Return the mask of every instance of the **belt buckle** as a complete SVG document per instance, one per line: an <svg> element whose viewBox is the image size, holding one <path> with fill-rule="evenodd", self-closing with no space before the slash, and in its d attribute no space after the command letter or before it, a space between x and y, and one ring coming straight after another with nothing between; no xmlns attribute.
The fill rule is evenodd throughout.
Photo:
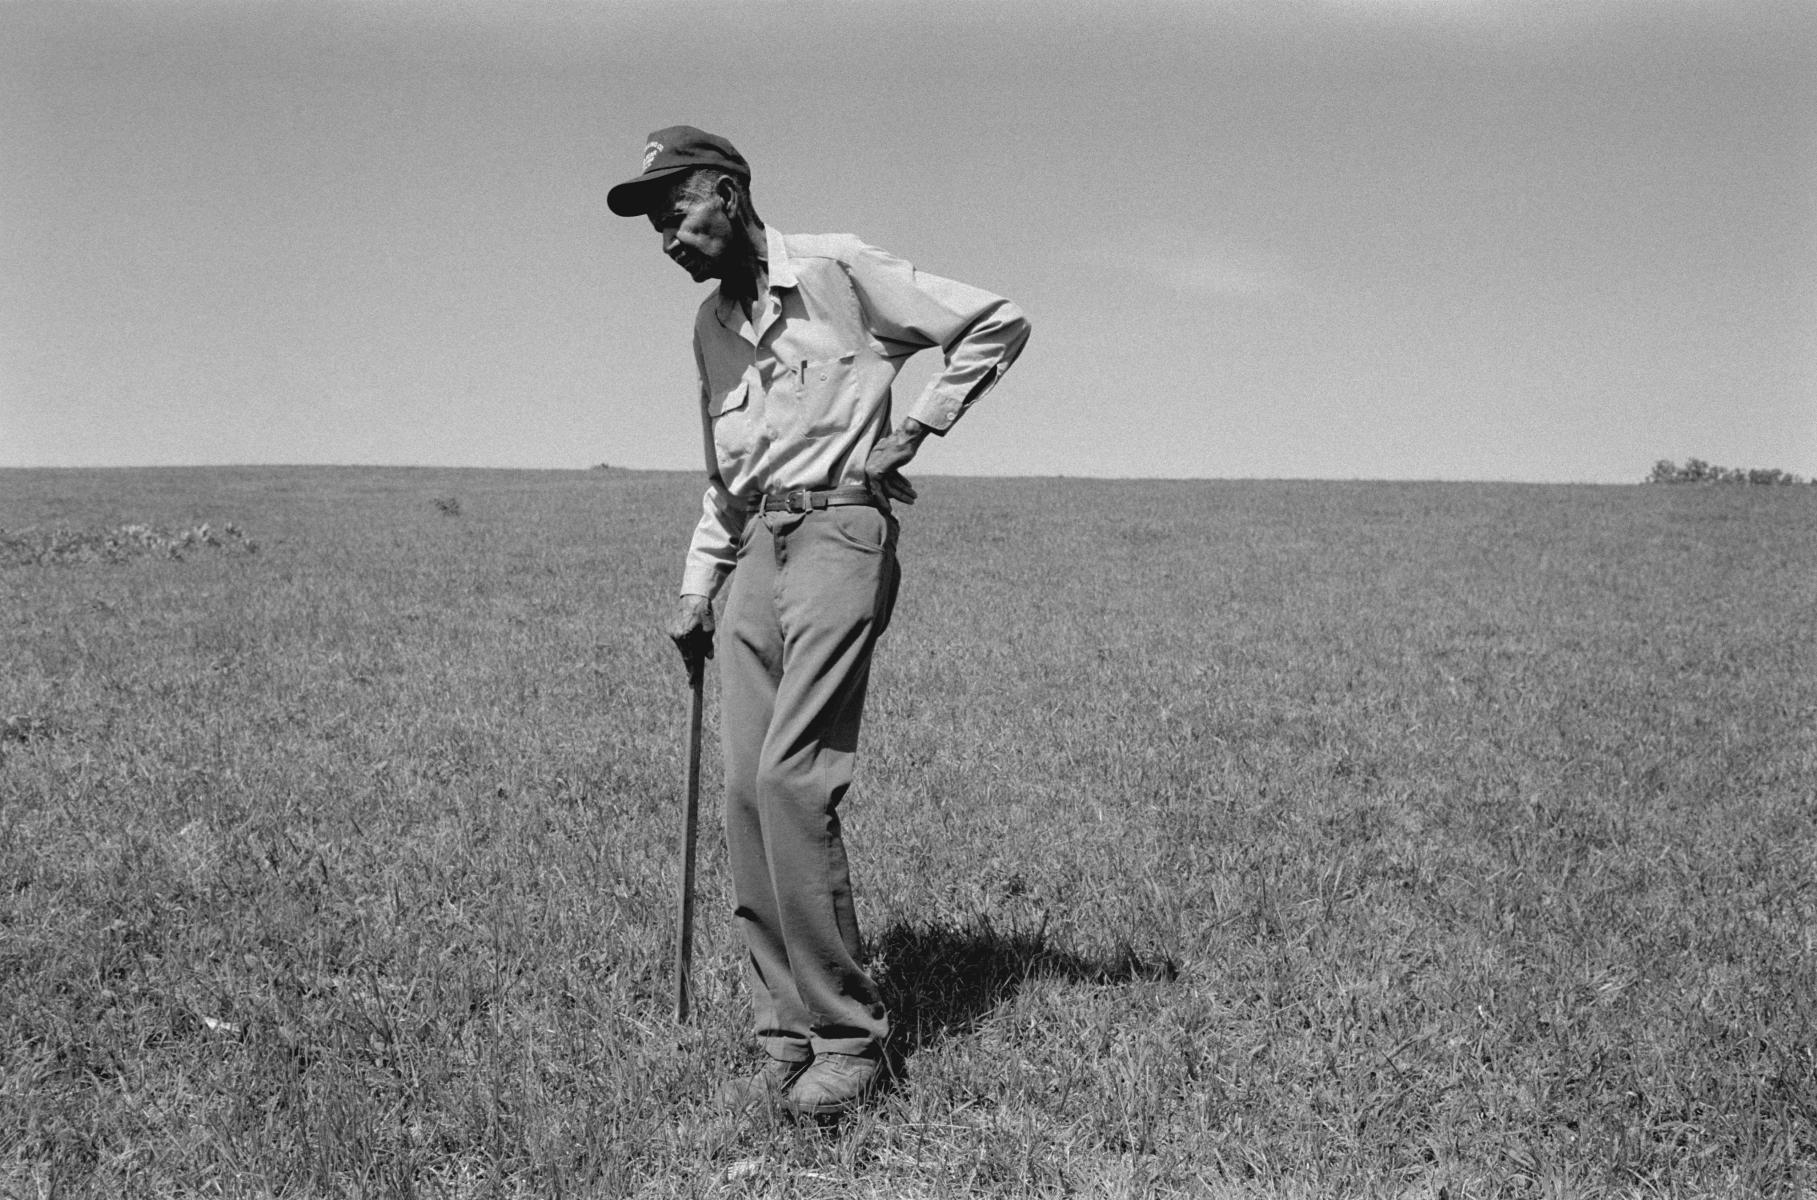
<svg viewBox="0 0 1817 1200"><path fill-rule="evenodd" d="M804 488L799 488L785 494L786 510L792 514L805 514L813 511L812 497L811 490Z"/></svg>

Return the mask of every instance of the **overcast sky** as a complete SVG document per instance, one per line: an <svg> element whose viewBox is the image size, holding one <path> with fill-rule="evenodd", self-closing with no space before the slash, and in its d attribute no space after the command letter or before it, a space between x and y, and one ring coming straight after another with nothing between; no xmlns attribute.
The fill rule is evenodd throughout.
<svg viewBox="0 0 1817 1200"><path fill-rule="evenodd" d="M1067 0L231 2L0 3L0 465L351 463L697 469L700 441L688 334L702 290L663 257L647 223L610 217L604 192L635 171L648 132L684 121L730 137L753 163L758 211L784 232L852 232L924 267L1011 296L1031 315L1035 334L1019 367L917 465L924 471L977 474L1636 481L1662 456L1817 473L1817 5L1798 0L1271 0L1109 4Z"/></svg>

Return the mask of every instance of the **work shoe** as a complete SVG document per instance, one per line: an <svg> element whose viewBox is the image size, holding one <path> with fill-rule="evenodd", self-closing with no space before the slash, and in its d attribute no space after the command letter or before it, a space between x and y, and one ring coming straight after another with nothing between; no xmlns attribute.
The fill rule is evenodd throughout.
<svg viewBox="0 0 1817 1200"><path fill-rule="evenodd" d="M875 1056L828 1053L818 1055L809 1067L794 1079L784 1098L784 1103L796 1113L816 1117L841 1115L852 1111L881 1091L887 1077L881 1058Z"/></svg>
<svg viewBox="0 0 1817 1200"><path fill-rule="evenodd" d="M810 1066L811 1059L790 1060L773 1058L766 1058L764 1065L752 1075L725 1081L716 1089L715 1098L720 1106L735 1110L744 1110L763 1104L783 1104L786 1090Z"/></svg>

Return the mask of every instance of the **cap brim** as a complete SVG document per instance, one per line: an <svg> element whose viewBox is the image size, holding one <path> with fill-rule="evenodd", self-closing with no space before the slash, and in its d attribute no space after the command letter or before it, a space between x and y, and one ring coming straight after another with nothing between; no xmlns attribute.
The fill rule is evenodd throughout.
<svg viewBox="0 0 1817 1200"><path fill-rule="evenodd" d="M608 192L607 203L611 212L622 217L644 216L667 193L667 185L674 176L692 169L695 164L682 164L652 171L615 186Z"/></svg>

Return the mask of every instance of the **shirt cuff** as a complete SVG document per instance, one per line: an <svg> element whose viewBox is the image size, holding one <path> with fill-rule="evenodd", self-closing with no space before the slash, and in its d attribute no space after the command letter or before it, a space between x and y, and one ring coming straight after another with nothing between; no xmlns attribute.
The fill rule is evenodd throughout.
<svg viewBox="0 0 1817 1200"><path fill-rule="evenodd" d="M963 395L948 389L930 387L917 400L906 415L912 418L936 434L944 435L962 415L965 406Z"/></svg>
<svg viewBox="0 0 1817 1200"><path fill-rule="evenodd" d="M684 569L679 595L697 594L712 598L716 593L725 574L713 563L689 562Z"/></svg>

